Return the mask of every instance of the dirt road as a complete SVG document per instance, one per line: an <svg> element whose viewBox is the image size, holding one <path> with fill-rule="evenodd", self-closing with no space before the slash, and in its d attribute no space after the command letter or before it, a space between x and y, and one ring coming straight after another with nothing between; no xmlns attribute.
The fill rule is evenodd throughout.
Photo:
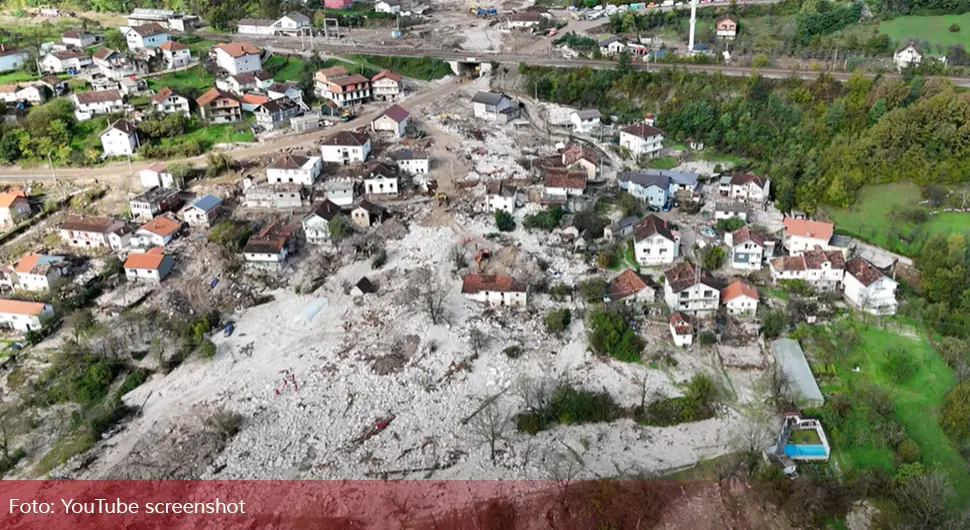
<svg viewBox="0 0 970 530"><path fill-rule="evenodd" d="M243 147L238 147L225 150L237 160L243 160L268 155L287 149L313 145L323 138L337 132L365 127L384 110L385 106L371 105L366 112L361 114L351 122L341 123L327 129L276 138L259 144ZM95 180L112 185L122 185L126 180L137 179L136 173L157 161L141 161L136 163L116 162L97 167L73 168L55 168L56 178L89 181ZM429 91L415 95L399 103L402 107L410 109L449 95L462 86L457 79L451 79L446 83ZM23 180L49 180L53 178L48 167L43 166L28 168L6 167L0 168L0 180L14 181ZM205 155L183 160L196 166L205 165Z"/></svg>

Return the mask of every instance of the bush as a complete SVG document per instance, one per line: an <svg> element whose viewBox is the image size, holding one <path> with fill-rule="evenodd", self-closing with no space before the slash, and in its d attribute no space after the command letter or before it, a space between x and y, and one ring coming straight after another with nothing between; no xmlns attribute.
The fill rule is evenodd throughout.
<svg viewBox="0 0 970 530"><path fill-rule="evenodd" d="M948 27L949 32L955 32L953 33L959 32L961 28L958 24L954 23Z"/></svg>
<svg viewBox="0 0 970 530"><path fill-rule="evenodd" d="M921 452L920 446L912 439L907 438L898 446L896 451L898 459L902 462L908 464L916 462L920 460Z"/></svg>
<svg viewBox="0 0 970 530"><path fill-rule="evenodd" d="M733 232L741 228L745 225L745 221L738 217L733 217L729 219L721 219L716 222L716 229L723 232Z"/></svg>
<svg viewBox="0 0 970 530"><path fill-rule="evenodd" d="M516 225L514 218L511 214L503 210L495 210L494 214L494 218L496 226L500 232L510 232L514 230Z"/></svg>
<svg viewBox="0 0 970 530"><path fill-rule="evenodd" d="M561 206L556 205L534 214L528 215L523 219L523 227L527 229L538 229L550 231L557 227L565 213Z"/></svg>
<svg viewBox="0 0 970 530"><path fill-rule="evenodd" d="M147 372L143 369L139 368L133 372L128 374L124 380L118 391L118 395L122 396L128 393L144 383L147 377Z"/></svg>
<svg viewBox="0 0 970 530"><path fill-rule="evenodd" d="M940 422L941 426L954 442L960 445L970 442L970 378L966 378L956 385L945 394L941 410L941 417Z"/></svg>
<svg viewBox="0 0 970 530"><path fill-rule="evenodd" d="M605 392L594 392L583 390L577 390L569 386L564 385L559 387L553 395L546 410L539 416L545 416L547 422L567 425L588 423L609 422L619 417L621 412L620 408L609 394Z"/></svg>
<svg viewBox="0 0 970 530"><path fill-rule="evenodd" d="M571 320L571 313L569 309L557 309L549 312L544 320L548 331L557 335L561 334L568 326Z"/></svg>
<svg viewBox="0 0 970 530"><path fill-rule="evenodd" d="M907 382L918 373L920 367L918 363L906 349L902 347L896 346L889 349L886 353L886 360L881 367L883 371L894 383L899 384Z"/></svg>
<svg viewBox="0 0 970 530"><path fill-rule="evenodd" d="M713 345L716 341L716 337L714 333L710 331L705 331L700 333L698 337L699 343L702 345Z"/></svg>
<svg viewBox="0 0 970 530"><path fill-rule="evenodd" d="M549 288L549 293L553 300L559 301L563 300L567 296L571 295L573 291L571 287L561 282L556 284Z"/></svg>
<svg viewBox="0 0 970 530"><path fill-rule="evenodd" d="M511 359L516 359L520 357L524 352L520 346L514 345L512 346L506 347L503 351L504 354Z"/></svg>
<svg viewBox="0 0 970 530"><path fill-rule="evenodd" d="M541 430L541 423L538 414L530 412L528 413L523 413L516 416L516 426L519 431L532 435L536 434Z"/></svg>
<svg viewBox="0 0 970 530"><path fill-rule="evenodd" d="M618 360L626 362L640 362L642 349L644 345L642 340L628 323L624 315L616 311L599 310L590 314L588 320L590 330L588 336L590 345L595 352L608 355Z"/></svg>
<svg viewBox="0 0 970 530"><path fill-rule="evenodd" d="M614 261L614 255L609 252L602 252L597 255L596 263L598 267L606 269L612 266Z"/></svg>
<svg viewBox="0 0 970 530"><path fill-rule="evenodd" d="M590 278L580 283L578 287L580 294L587 303L594 303L602 301L607 292L607 285L605 281L599 278Z"/></svg>
<svg viewBox="0 0 970 530"><path fill-rule="evenodd" d="M387 260L387 254L384 249L380 249L373 258L372 263L372 269L380 269L386 264Z"/></svg>
<svg viewBox="0 0 970 530"><path fill-rule="evenodd" d="M205 359L211 359L215 356L216 352L216 345L212 341L208 339L204 339L201 344L200 348L199 353L200 358Z"/></svg>
<svg viewBox="0 0 970 530"><path fill-rule="evenodd" d="M787 325L785 314L780 311L772 309L765 309L763 313L762 322L762 332L767 339L773 339L779 337L783 331L784 332Z"/></svg>
<svg viewBox="0 0 970 530"><path fill-rule="evenodd" d="M725 250L719 246L712 246L702 255L702 264L705 269L711 270L715 270L720 268L726 255Z"/></svg>
<svg viewBox="0 0 970 530"><path fill-rule="evenodd" d="M718 391L713 381L706 374L697 374L689 382L684 396L664 399L653 402L644 410L639 411L638 420L642 423L655 426L668 426L682 423L699 421L713 417L715 413L715 406Z"/></svg>

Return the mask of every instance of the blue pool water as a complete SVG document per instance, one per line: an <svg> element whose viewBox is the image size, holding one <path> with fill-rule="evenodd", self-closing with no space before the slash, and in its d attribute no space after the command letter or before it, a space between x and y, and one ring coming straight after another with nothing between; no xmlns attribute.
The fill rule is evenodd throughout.
<svg viewBox="0 0 970 530"><path fill-rule="evenodd" d="M824 457L828 456L824 446L820 444L801 445L787 444L784 449L784 453L790 457Z"/></svg>

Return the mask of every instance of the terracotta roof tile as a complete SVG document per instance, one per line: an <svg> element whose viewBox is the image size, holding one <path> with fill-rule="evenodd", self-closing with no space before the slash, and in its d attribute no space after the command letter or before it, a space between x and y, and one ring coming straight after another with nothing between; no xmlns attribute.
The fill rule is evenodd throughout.
<svg viewBox="0 0 970 530"><path fill-rule="evenodd" d="M249 54L260 55L260 49L248 42L235 42L233 43L221 43L216 45L215 48L223 51L232 57L237 58Z"/></svg>
<svg viewBox="0 0 970 530"><path fill-rule="evenodd" d="M28 315L36 316L41 314L46 306L46 304L39 302L33 302L5 299L0 299L0 313Z"/></svg>
<svg viewBox="0 0 970 530"><path fill-rule="evenodd" d="M830 239L834 231L834 224L809 220L789 218L783 220L786 234L790 235L817 239L827 241Z"/></svg>
<svg viewBox="0 0 970 530"><path fill-rule="evenodd" d="M876 268L873 264L861 257L854 257L845 264L845 272L850 274L866 287L871 285L885 276L880 270Z"/></svg>
<svg viewBox="0 0 970 530"><path fill-rule="evenodd" d="M608 293L611 300L618 300L635 294L649 287L647 280L642 276L632 269L628 269L613 279L608 286Z"/></svg>
<svg viewBox="0 0 970 530"><path fill-rule="evenodd" d="M722 302L726 302L740 296L746 296L755 300L759 299L757 291L752 286L742 279L735 279L725 288L721 292L720 297Z"/></svg>
<svg viewBox="0 0 970 530"><path fill-rule="evenodd" d="M634 225L633 232L635 241L639 241L645 238L658 234L671 241L677 241L669 227L668 223L657 215L651 214L639 221Z"/></svg>
<svg viewBox="0 0 970 530"><path fill-rule="evenodd" d="M544 178L544 186L551 188L581 189L585 189L587 176L585 170L570 170L563 168L551 168L546 171Z"/></svg>
<svg viewBox="0 0 970 530"><path fill-rule="evenodd" d="M162 263L165 257L161 249L156 246L144 253L133 253L129 255L124 264L124 269L158 270Z"/></svg>
<svg viewBox="0 0 970 530"><path fill-rule="evenodd" d="M26 199L27 195L24 191L19 189L10 191L0 194L0 208L9 208L19 199Z"/></svg>
<svg viewBox="0 0 970 530"><path fill-rule="evenodd" d="M392 80L396 82L400 82L402 80L402 76L390 70L386 69L377 74L372 78L372 82L375 81L386 78Z"/></svg>
<svg viewBox="0 0 970 530"><path fill-rule="evenodd" d="M469 274L464 277L461 292L463 294L475 294L481 292L526 292L527 286L510 276L504 275L489 275Z"/></svg>
<svg viewBox="0 0 970 530"><path fill-rule="evenodd" d="M638 123L622 129L622 131L640 138L645 139L650 137L664 134L664 132L656 128L644 123Z"/></svg>
<svg viewBox="0 0 970 530"><path fill-rule="evenodd" d="M162 237L166 237L173 234L179 230L181 226L179 222L167 216L160 216L147 223L138 228L140 229Z"/></svg>
<svg viewBox="0 0 970 530"><path fill-rule="evenodd" d="M751 230L748 226L745 226L732 233L732 244L735 246L748 242L754 243L761 247L764 247L764 238L758 233Z"/></svg>

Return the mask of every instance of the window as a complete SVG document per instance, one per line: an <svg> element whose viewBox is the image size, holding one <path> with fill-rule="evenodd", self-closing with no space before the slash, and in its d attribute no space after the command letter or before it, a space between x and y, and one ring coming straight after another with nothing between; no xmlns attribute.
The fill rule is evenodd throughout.
<svg viewBox="0 0 970 530"><path fill-rule="evenodd" d="M713 291L709 290L705 290L703 294L703 295L705 298L712 297L713 295Z"/></svg>

